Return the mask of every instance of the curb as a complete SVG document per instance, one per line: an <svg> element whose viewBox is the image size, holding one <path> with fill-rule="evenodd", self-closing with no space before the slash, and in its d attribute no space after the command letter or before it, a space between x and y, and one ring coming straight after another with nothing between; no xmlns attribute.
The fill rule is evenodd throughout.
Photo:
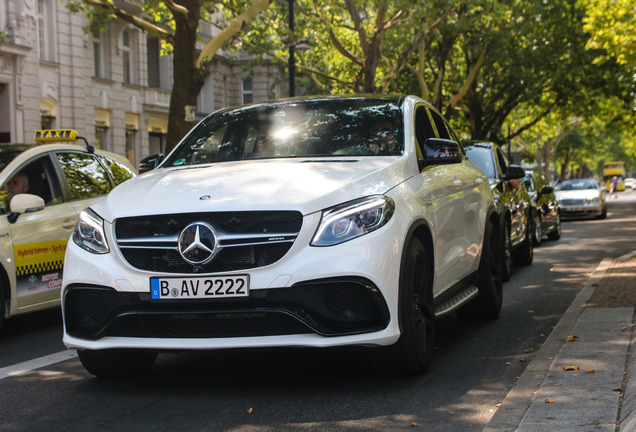
<svg viewBox="0 0 636 432"><path fill-rule="evenodd" d="M605 258L598 266L588 281L579 292L570 306L563 315L533 359L519 378L515 386L508 394L488 424L482 432L509 432L516 431L533 401L535 395L546 378L553 363L564 343L565 339L571 335L572 330L585 308L586 304L612 262L611 258ZM627 421L634 421L633 426L636 426L636 400L632 400L632 410ZM625 432L636 430L633 428L629 429L626 424ZM636 382L630 384L634 387L636 395ZM632 364L636 370L636 360Z"/></svg>
<svg viewBox="0 0 636 432"><path fill-rule="evenodd" d="M636 346L636 332L632 326L630 341L630 348L627 361L626 370L626 381L623 387L623 397L618 418L620 425L618 432L631 432L636 431L636 379L632 378L636 372L636 356L634 356L631 347ZM626 260L636 257L636 250L631 253L621 256L618 260Z"/></svg>

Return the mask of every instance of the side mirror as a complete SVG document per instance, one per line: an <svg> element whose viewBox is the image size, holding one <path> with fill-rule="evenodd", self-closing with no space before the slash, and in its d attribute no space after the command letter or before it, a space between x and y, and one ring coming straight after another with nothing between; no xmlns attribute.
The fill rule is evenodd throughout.
<svg viewBox="0 0 636 432"><path fill-rule="evenodd" d="M541 189L540 194L550 194L554 192L554 188L552 186L546 185Z"/></svg>
<svg viewBox="0 0 636 432"><path fill-rule="evenodd" d="M435 138L429 138L424 141L423 146L426 152L424 159L418 161L419 168L421 171L424 167L432 165L449 164L461 163L463 156L460 150L458 143L452 140Z"/></svg>
<svg viewBox="0 0 636 432"><path fill-rule="evenodd" d="M16 195L10 200L10 208L11 212L8 217L8 221L11 223L15 222L20 214L25 213L29 213L39 211L44 209L45 203L43 199L36 195L24 193Z"/></svg>
<svg viewBox="0 0 636 432"><path fill-rule="evenodd" d="M155 169L164 159L165 157L163 154L159 153L148 156L144 158L139 162L138 169L139 174Z"/></svg>
<svg viewBox="0 0 636 432"><path fill-rule="evenodd" d="M512 164L508 166L508 167L506 175L504 176L504 180L509 180L520 179L524 177L525 175L525 171L521 166Z"/></svg>

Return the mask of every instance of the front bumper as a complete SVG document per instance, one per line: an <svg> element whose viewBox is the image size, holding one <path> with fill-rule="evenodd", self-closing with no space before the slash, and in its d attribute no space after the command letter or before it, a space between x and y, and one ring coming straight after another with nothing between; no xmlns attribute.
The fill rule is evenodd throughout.
<svg viewBox="0 0 636 432"><path fill-rule="evenodd" d="M581 218L593 216L600 216L602 213L602 206L597 205L591 206L564 206L562 204L560 208L561 212L561 216L564 218Z"/></svg>
<svg viewBox="0 0 636 432"><path fill-rule="evenodd" d="M111 288L74 286L68 287L64 300L66 332L73 337L91 340L97 340L103 337L162 338L225 338L293 335L314 333L323 336L338 336L377 331L388 327L389 317L387 306L375 285L366 279L358 278L333 278L300 283L288 288L259 290L249 300L231 301L182 301L178 302L152 301L147 293L119 292Z"/></svg>
<svg viewBox="0 0 636 432"><path fill-rule="evenodd" d="M151 301L149 278L163 274L135 269L126 263L116 247L104 255L92 255L70 241L66 252L62 306L64 321L64 344L72 349L144 348L169 351L173 350L305 346L319 347L357 345L373 346L394 344L399 337L397 297L403 234L402 224L396 217L381 230L333 247L308 247L319 220L319 215L305 217L304 225L292 247L284 257L274 264L237 273L250 275L250 298L240 300L188 300L180 302Z"/></svg>

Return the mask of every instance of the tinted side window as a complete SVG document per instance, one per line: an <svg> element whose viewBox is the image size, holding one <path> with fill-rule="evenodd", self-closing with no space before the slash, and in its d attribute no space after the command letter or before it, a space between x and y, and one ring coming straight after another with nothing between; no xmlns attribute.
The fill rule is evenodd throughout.
<svg viewBox="0 0 636 432"><path fill-rule="evenodd" d="M432 118L438 133L439 138L446 139L452 139L445 121L439 114L433 111L430 111Z"/></svg>
<svg viewBox="0 0 636 432"><path fill-rule="evenodd" d="M466 150L469 159L476 165L491 179L497 178L497 172L496 168L493 163L493 159L490 150L482 147L467 147Z"/></svg>
<svg viewBox="0 0 636 432"><path fill-rule="evenodd" d="M17 170L0 189L0 214L9 211L9 204L12 194L9 189L8 185L14 177L18 179L23 183L24 187L20 192L37 195L44 199L46 205L56 204L62 202L61 191L57 177L55 176L51 160L48 155L37 158L29 162Z"/></svg>
<svg viewBox="0 0 636 432"><path fill-rule="evenodd" d="M86 154L74 153L57 153L56 155L64 173L71 196L71 200L94 197L108 193L112 188L105 169L100 165L94 156Z"/></svg>
<svg viewBox="0 0 636 432"><path fill-rule="evenodd" d="M529 175L524 178L524 183L528 192L532 192L536 191L535 183L534 178L530 175Z"/></svg>
<svg viewBox="0 0 636 432"><path fill-rule="evenodd" d="M107 169L116 186L131 178L134 176L134 172L127 166L117 161L107 158L102 157L100 159L103 164Z"/></svg>
<svg viewBox="0 0 636 432"><path fill-rule="evenodd" d="M416 112L416 135L418 142L422 145L427 138L435 138L436 136L428 111L425 107L419 107Z"/></svg>
<svg viewBox="0 0 636 432"><path fill-rule="evenodd" d="M427 151L425 144L425 140L428 138L435 138L436 136L427 108L422 106L417 109L415 119L415 127L416 137L421 155L418 155L418 157L426 157L430 152Z"/></svg>

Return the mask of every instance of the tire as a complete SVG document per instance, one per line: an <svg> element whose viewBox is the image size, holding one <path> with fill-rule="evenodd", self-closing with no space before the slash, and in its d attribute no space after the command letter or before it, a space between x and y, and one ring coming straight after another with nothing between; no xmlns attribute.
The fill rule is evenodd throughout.
<svg viewBox="0 0 636 432"><path fill-rule="evenodd" d="M500 243L500 236L494 228L491 222L486 228L481 258L480 257L479 272L478 295L466 305L458 310L457 313L460 318L479 319L495 319L499 317L502 307L503 286L502 273L502 255L497 247Z"/></svg>
<svg viewBox="0 0 636 432"><path fill-rule="evenodd" d="M523 242L514 252L514 262L519 265L526 266L531 265L533 261L533 234L534 230L532 229L531 222L531 218L529 214L526 219L526 237Z"/></svg>
<svg viewBox="0 0 636 432"><path fill-rule="evenodd" d="M506 221L504 221L503 235L501 237L501 242L502 242L500 247L502 251L502 279L504 282L510 280L512 272L512 248L510 236L510 227Z"/></svg>
<svg viewBox="0 0 636 432"><path fill-rule="evenodd" d="M561 236L561 230L562 230L560 214L557 211L556 219L557 217L557 221L554 228L548 235L548 239L553 240L559 240Z"/></svg>
<svg viewBox="0 0 636 432"><path fill-rule="evenodd" d="M380 372L395 375L416 375L424 373L431 363L434 346L435 320L433 296L433 278L432 261L420 240L416 238L411 238L404 252L400 272L398 316L401 335L397 342L391 346L379 348L376 356L372 360L374 368Z"/></svg>
<svg viewBox="0 0 636 432"><path fill-rule="evenodd" d="M2 330L5 318L5 313L6 301L4 292L4 288L2 283L0 283L0 332Z"/></svg>
<svg viewBox="0 0 636 432"><path fill-rule="evenodd" d="M543 233L542 230L542 220L540 215L537 211L534 216L532 226L532 240L534 246L539 246L542 240Z"/></svg>
<svg viewBox="0 0 636 432"><path fill-rule="evenodd" d="M85 369L91 374L101 378L131 378L147 373L154 362L157 355L154 351L134 350L121 350L109 349L107 350L82 350L78 351L78 356Z"/></svg>

